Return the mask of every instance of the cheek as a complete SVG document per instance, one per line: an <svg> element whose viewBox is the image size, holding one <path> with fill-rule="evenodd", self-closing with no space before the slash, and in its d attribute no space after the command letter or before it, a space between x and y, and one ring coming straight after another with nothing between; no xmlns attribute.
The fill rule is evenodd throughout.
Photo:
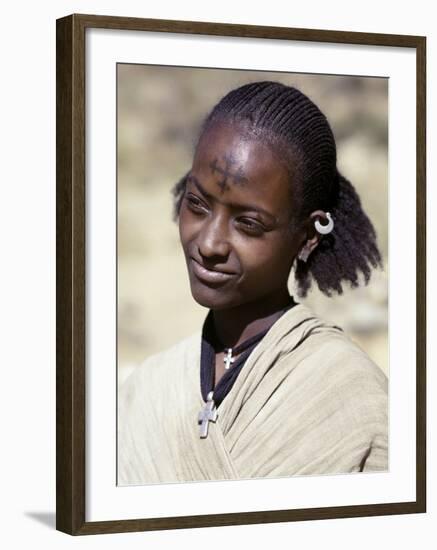
<svg viewBox="0 0 437 550"><path fill-rule="evenodd" d="M241 262L245 267L245 271L248 277L253 281L282 280L287 277L290 271L294 256L294 252L293 243L288 240L282 239L268 240L262 243L253 243L251 246L239 249L239 255Z"/></svg>

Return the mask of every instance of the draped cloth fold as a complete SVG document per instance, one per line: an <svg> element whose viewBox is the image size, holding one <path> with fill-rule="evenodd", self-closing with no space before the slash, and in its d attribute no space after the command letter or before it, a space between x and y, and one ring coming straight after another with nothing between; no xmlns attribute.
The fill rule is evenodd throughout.
<svg viewBox="0 0 437 550"><path fill-rule="evenodd" d="M369 471L383 471L388 469L387 379L377 365L337 327L318 318L305 305L297 304L277 320L250 355L232 388L219 407L217 422L209 424L208 438L199 438L198 414L204 404L200 387L200 365L201 331L165 351L149 358L136 368L119 390L118 409L118 485L141 485L155 483L329 474Z"/></svg>

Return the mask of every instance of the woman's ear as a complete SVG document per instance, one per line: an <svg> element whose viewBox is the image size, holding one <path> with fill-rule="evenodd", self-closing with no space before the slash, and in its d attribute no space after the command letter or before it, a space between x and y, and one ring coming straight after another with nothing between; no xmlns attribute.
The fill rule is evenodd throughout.
<svg viewBox="0 0 437 550"><path fill-rule="evenodd" d="M299 259L305 262L307 261L309 256L318 245L320 241L322 235L317 231L314 224L318 220L325 224L327 223L327 218L325 212L321 210L317 210L312 213L309 218L307 222L307 238L302 247L298 255Z"/></svg>

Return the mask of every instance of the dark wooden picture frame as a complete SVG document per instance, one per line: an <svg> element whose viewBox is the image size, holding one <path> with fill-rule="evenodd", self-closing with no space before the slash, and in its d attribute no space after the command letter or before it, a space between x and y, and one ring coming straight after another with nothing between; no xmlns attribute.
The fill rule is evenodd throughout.
<svg viewBox="0 0 437 550"><path fill-rule="evenodd" d="M58 530L75 535L263 523L426 512L426 225L426 37L226 24L203 22L175 21L87 15L71 15L57 21L57 170L57 295L57 378L56 382L57 400L56 420L57 516L56 525ZM87 522L85 513L86 501L85 435L86 429L85 384L86 374L85 334L86 322L86 273L85 269L86 247L85 215L86 199L85 174L86 153L85 142L85 32L91 28L180 33L190 34L347 44L371 45L416 49L416 192L417 199L416 316L416 499L410 502L340 506L334 507L169 517Z"/></svg>

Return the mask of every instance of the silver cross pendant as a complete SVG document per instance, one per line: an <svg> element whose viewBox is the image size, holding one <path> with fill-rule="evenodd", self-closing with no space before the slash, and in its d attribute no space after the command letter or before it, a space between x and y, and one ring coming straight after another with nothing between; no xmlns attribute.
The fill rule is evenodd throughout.
<svg viewBox="0 0 437 550"><path fill-rule="evenodd" d="M223 360L225 364L225 368L227 371L230 367L233 362L234 364L235 359L236 358L232 357L232 348L228 348L227 351L227 355L223 357L225 358Z"/></svg>
<svg viewBox="0 0 437 550"><path fill-rule="evenodd" d="M199 432L200 438L207 438L208 434L208 429L210 421L215 423L217 419L218 415L213 398L213 392L209 391L207 398L207 402L199 413L198 417L198 421L200 433Z"/></svg>

